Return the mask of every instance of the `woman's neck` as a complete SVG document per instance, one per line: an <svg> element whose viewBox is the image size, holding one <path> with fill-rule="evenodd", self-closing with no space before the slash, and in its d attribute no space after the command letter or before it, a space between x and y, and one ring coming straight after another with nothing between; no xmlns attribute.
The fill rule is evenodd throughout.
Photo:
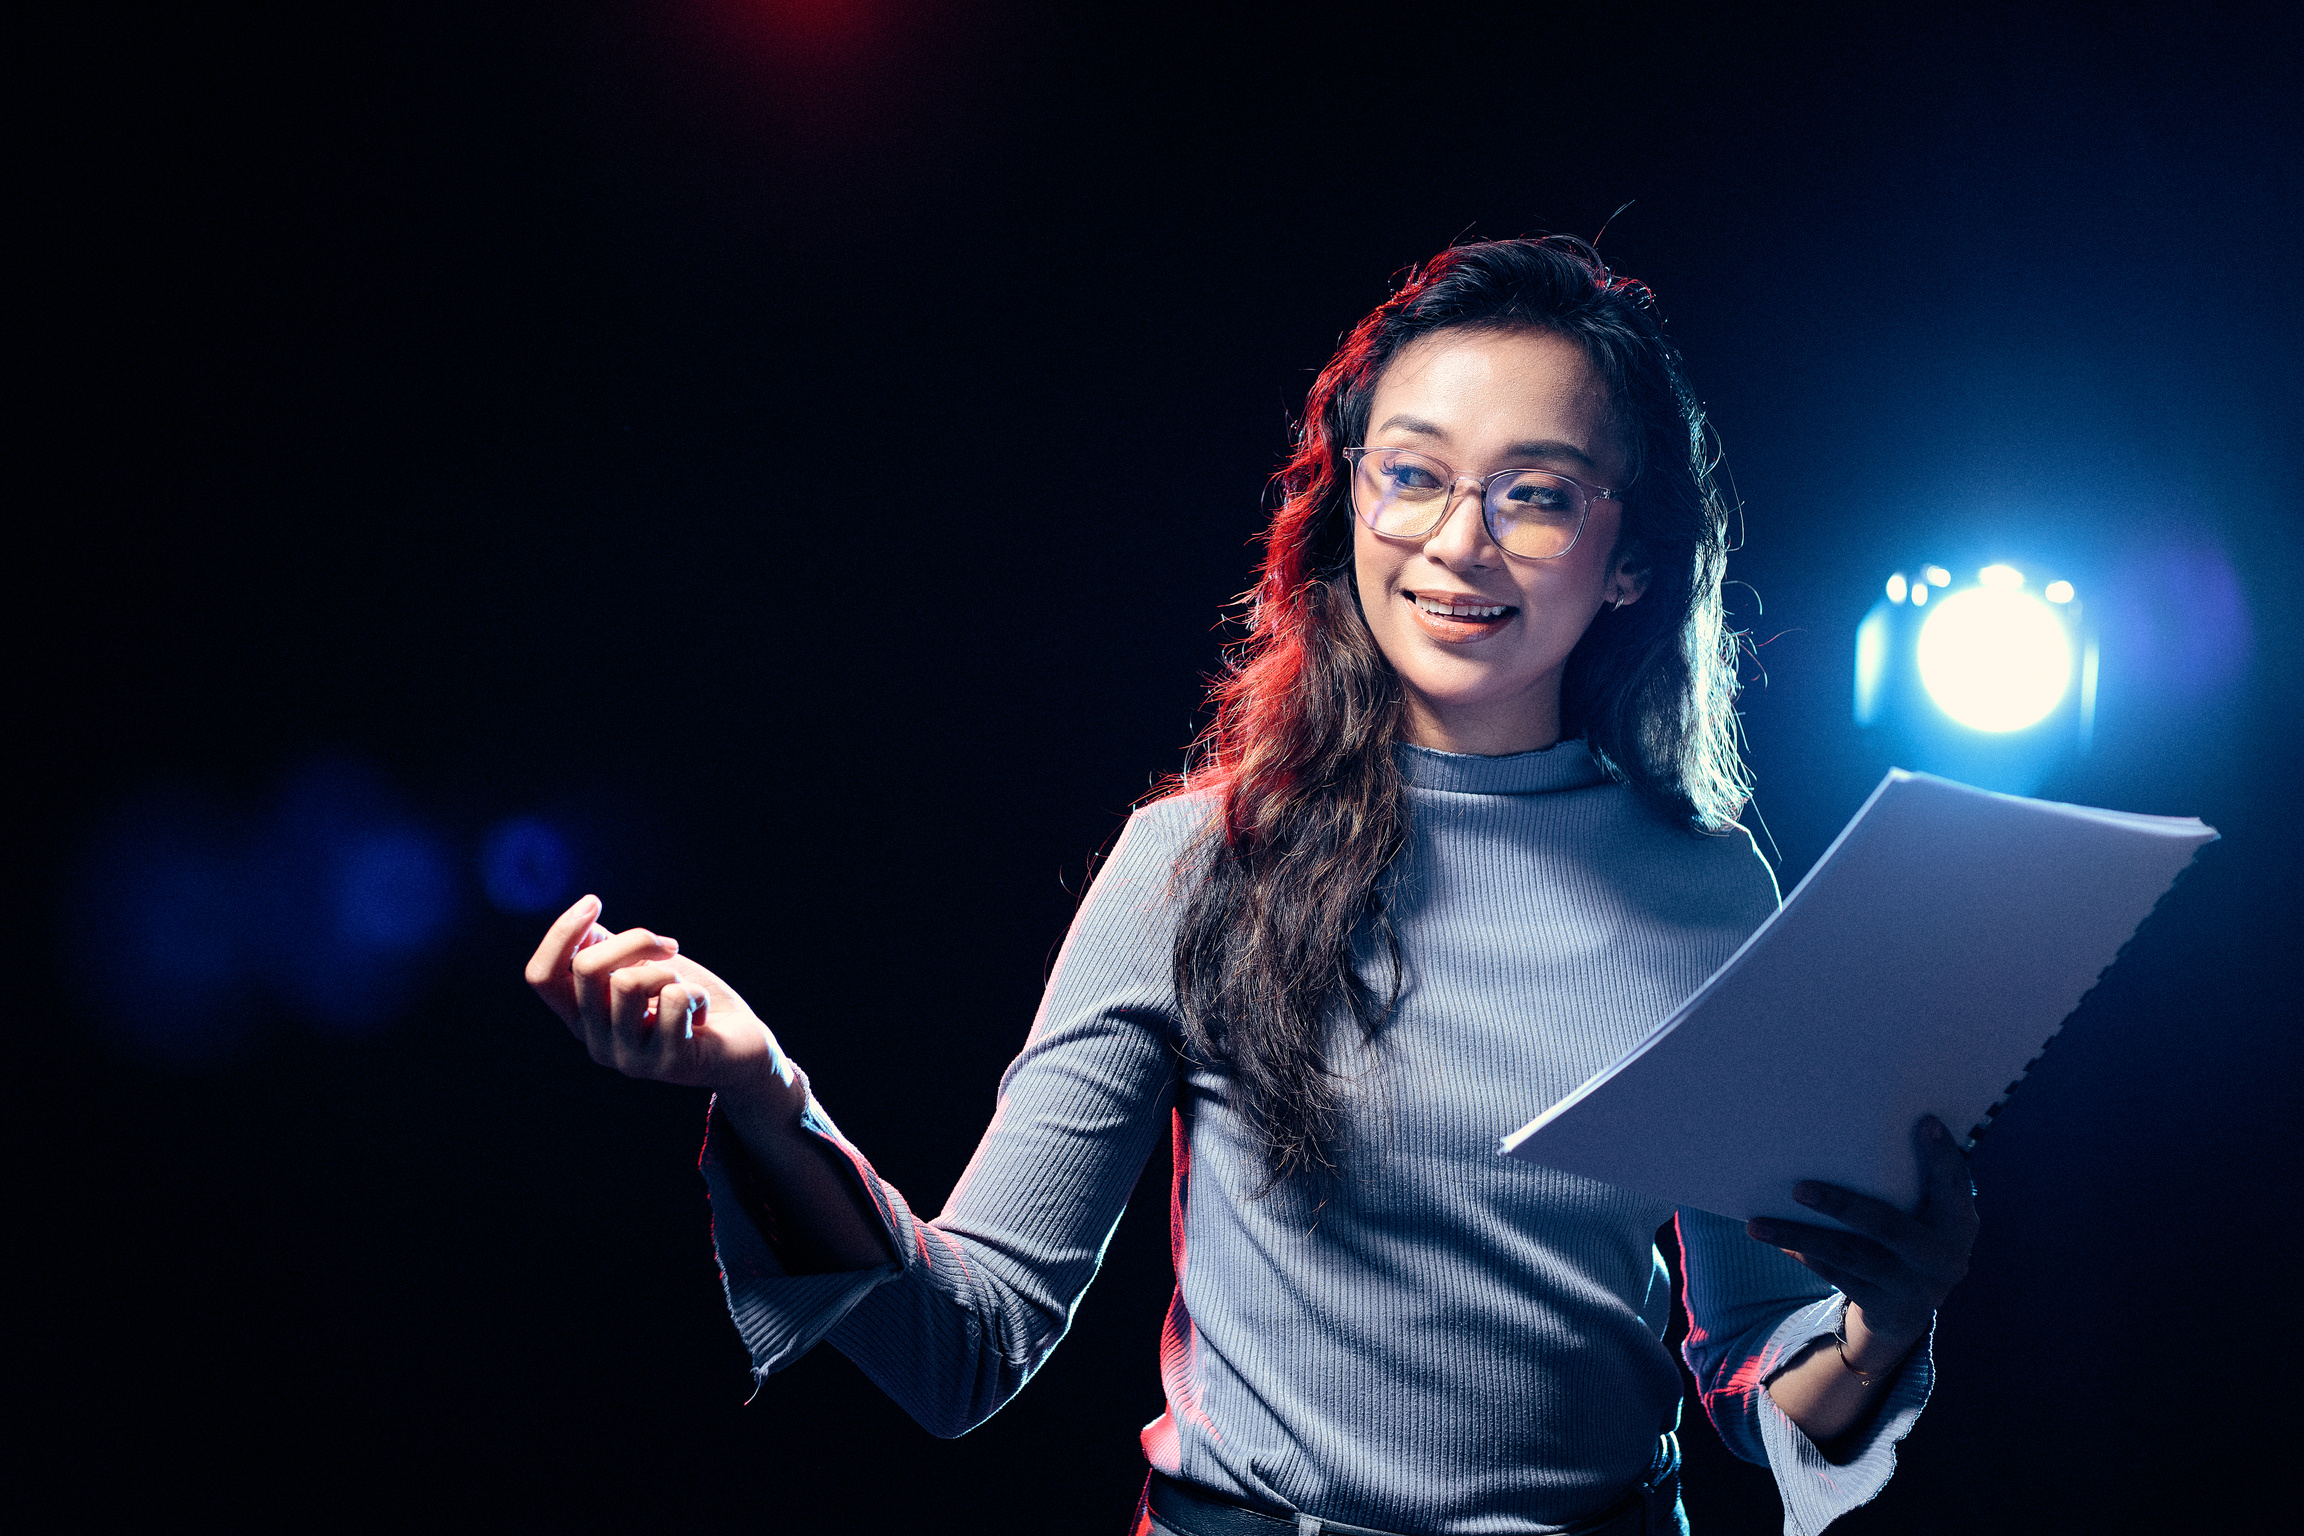
<svg viewBox="0 0 2304 1536"><path fill-rule="evenodd" d="M1548 749L1561 740L1559 698L1556 682L1540 699L1525 698L1481 704L1443 703L1406 689L1402 739L1412 745L1452 753L1498 757Z"/></svg>

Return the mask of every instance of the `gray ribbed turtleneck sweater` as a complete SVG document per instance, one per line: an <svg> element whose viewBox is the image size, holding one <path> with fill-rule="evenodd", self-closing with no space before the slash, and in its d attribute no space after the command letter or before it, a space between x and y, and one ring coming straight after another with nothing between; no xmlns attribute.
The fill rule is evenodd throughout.
<svg viewBox="0 0 2304 1536"><path fill-rule="evenodd" d="M1700 839L1658 823L1575 743L1493 759L1399 747L1413 808L1410 844L1387 891L1408 964L1405 993L1374 1048L1340 1024L1330 1062L1351 1080L1351 1133L1339 1192L1315 1220L1288 1194L1252 1200L1261 1165L1221 1073L1179 1067L1170 966L1171 872L1205 802L1173 798L1136 813L1077 915L1025 1048L1004 1077L991 1126L942 1214L923 1222L811 1102L809 1124L847 1151L886 1222L902 1264L837 1275L786 1276L715 1129L704 1160L732 1313L763 1377L827 1338L935 1434L958 1435L996 1411L1058 1343L1171 1107L1179 1121L1172 1221L1177 1289L1161 1349L1168 1410L1142 1434L1149 1460L1166 1473L1258 1503L1364 1526L1433 1536L1546 1532L1598 1511L1647 1471L1657 1435L1678 1423L1680 1381L1664 1346L1670 1285L1651 1238L1674 1211L1653 1199L1498 1155L1499 1140L1609 1064L1687 997L1776 905L1775 882L1745 834ZM1686 1353L1714 1422L1737 1454L1773 1467L1792 1533L1811 1533L1879 1491L1931 1382L1926 1348L1909 1358L1868 1427L1829 1464L1768 1398L1762 1382L1835 1322L1839 1298L1811 1274L1722 1217L1679 1211L1692 1326Z"/></svg>

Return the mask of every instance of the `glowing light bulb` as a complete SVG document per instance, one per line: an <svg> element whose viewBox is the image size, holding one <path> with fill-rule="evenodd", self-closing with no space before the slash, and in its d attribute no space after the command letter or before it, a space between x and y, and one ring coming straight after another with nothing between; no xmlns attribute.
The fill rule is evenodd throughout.
<svg viewBox="0 0 2304 1536"><path fill-rule="evenodd" d="M1931 699L1954 720L1975 730L2004 734L2036 724L2054 710L2067 689L2073 669L2070 641L2055 614L2039 600L2012 588L1981 586L1947 596L1925 622L1918 637L1916 658L1922 682Z"/></svg>
<svg viewBox="0 0 2304 1536"><path fill-rule="evenodd" d="M1944 568L1932 565L1925 568L1925 577L1930 584L1939 587L1948 587L1951 580L1950 573Z"/></svg>
<svg viewBox="0 0 2304 1536"><path fill-rule="evenodd" d="M1928 599L1930 590L1925 581L1913 583L1910 589L1910 600L1915 606L1925 605Z"/></svg>
<svg viewBox="0 0 2304 1536"><path fill-rule="evenodd" d="M1905 601L1907 590L1907 578L1901 573L1896 573L1887 578L1886 593L1891 602L1900 604Z"/></svg>
<svg viewBox="0 0 2304 1536"><path fill-rule="evenodd" d="M2069 581L2057 580L2047 584L2043 591L2043 595L2048 602L2056 604L2068 604L2074 599L2075 589Z"/></svg>
<svg viewBox="0 0 2304 1536"><path fill-rule="evenodd" d="M1996 590L2016 590L2022 588L2025 579L2022 573L2013 567L1995 563L1979 570L1979 581L1984 587Z"/></svg>

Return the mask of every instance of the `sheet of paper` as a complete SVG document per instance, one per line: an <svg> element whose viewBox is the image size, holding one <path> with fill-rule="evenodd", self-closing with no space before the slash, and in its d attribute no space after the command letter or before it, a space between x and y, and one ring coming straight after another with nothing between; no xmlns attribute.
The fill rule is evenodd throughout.
<svg viewBox="0 0 2304 1536"><path fill-rule="evenodd" d="M1910 1131L1923 1113L1934 1113L1963 1137L1982 1126L2197 852L2218 834L2194 818L2155 817L2029 800L1893 770L1782 906L1692 998L1623 1058L1504 1141L1504 1153L1728 1216L1823 1220L1790 1197L1798 1179L1819 1178L1913 1208L1921 1191Z"/></svg>

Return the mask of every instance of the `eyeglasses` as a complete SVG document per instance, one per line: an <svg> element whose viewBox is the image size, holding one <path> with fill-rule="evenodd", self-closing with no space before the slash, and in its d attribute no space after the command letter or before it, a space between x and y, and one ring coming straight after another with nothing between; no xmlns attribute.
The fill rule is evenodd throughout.
<svg viewBox="0 0 2304 1536"><path fill-rule="evenodd" d="M1425 455L1397 448L1357 447L1343 450L1343 457L1354 466L1352 492L1355 512L1366 525L1382 536L1409 539L1425 537L1439 527L1453 505L1459 488L1468 487L1479 496L1488 535L1505 552L1526 558L1549 559L1564 555L1574 546L1584 526L1591 500L1623 500L1615 490L1591 487L1569 477L1539 470L1507 469L1482 478L1456 474L1450 466Z"/></svg>

